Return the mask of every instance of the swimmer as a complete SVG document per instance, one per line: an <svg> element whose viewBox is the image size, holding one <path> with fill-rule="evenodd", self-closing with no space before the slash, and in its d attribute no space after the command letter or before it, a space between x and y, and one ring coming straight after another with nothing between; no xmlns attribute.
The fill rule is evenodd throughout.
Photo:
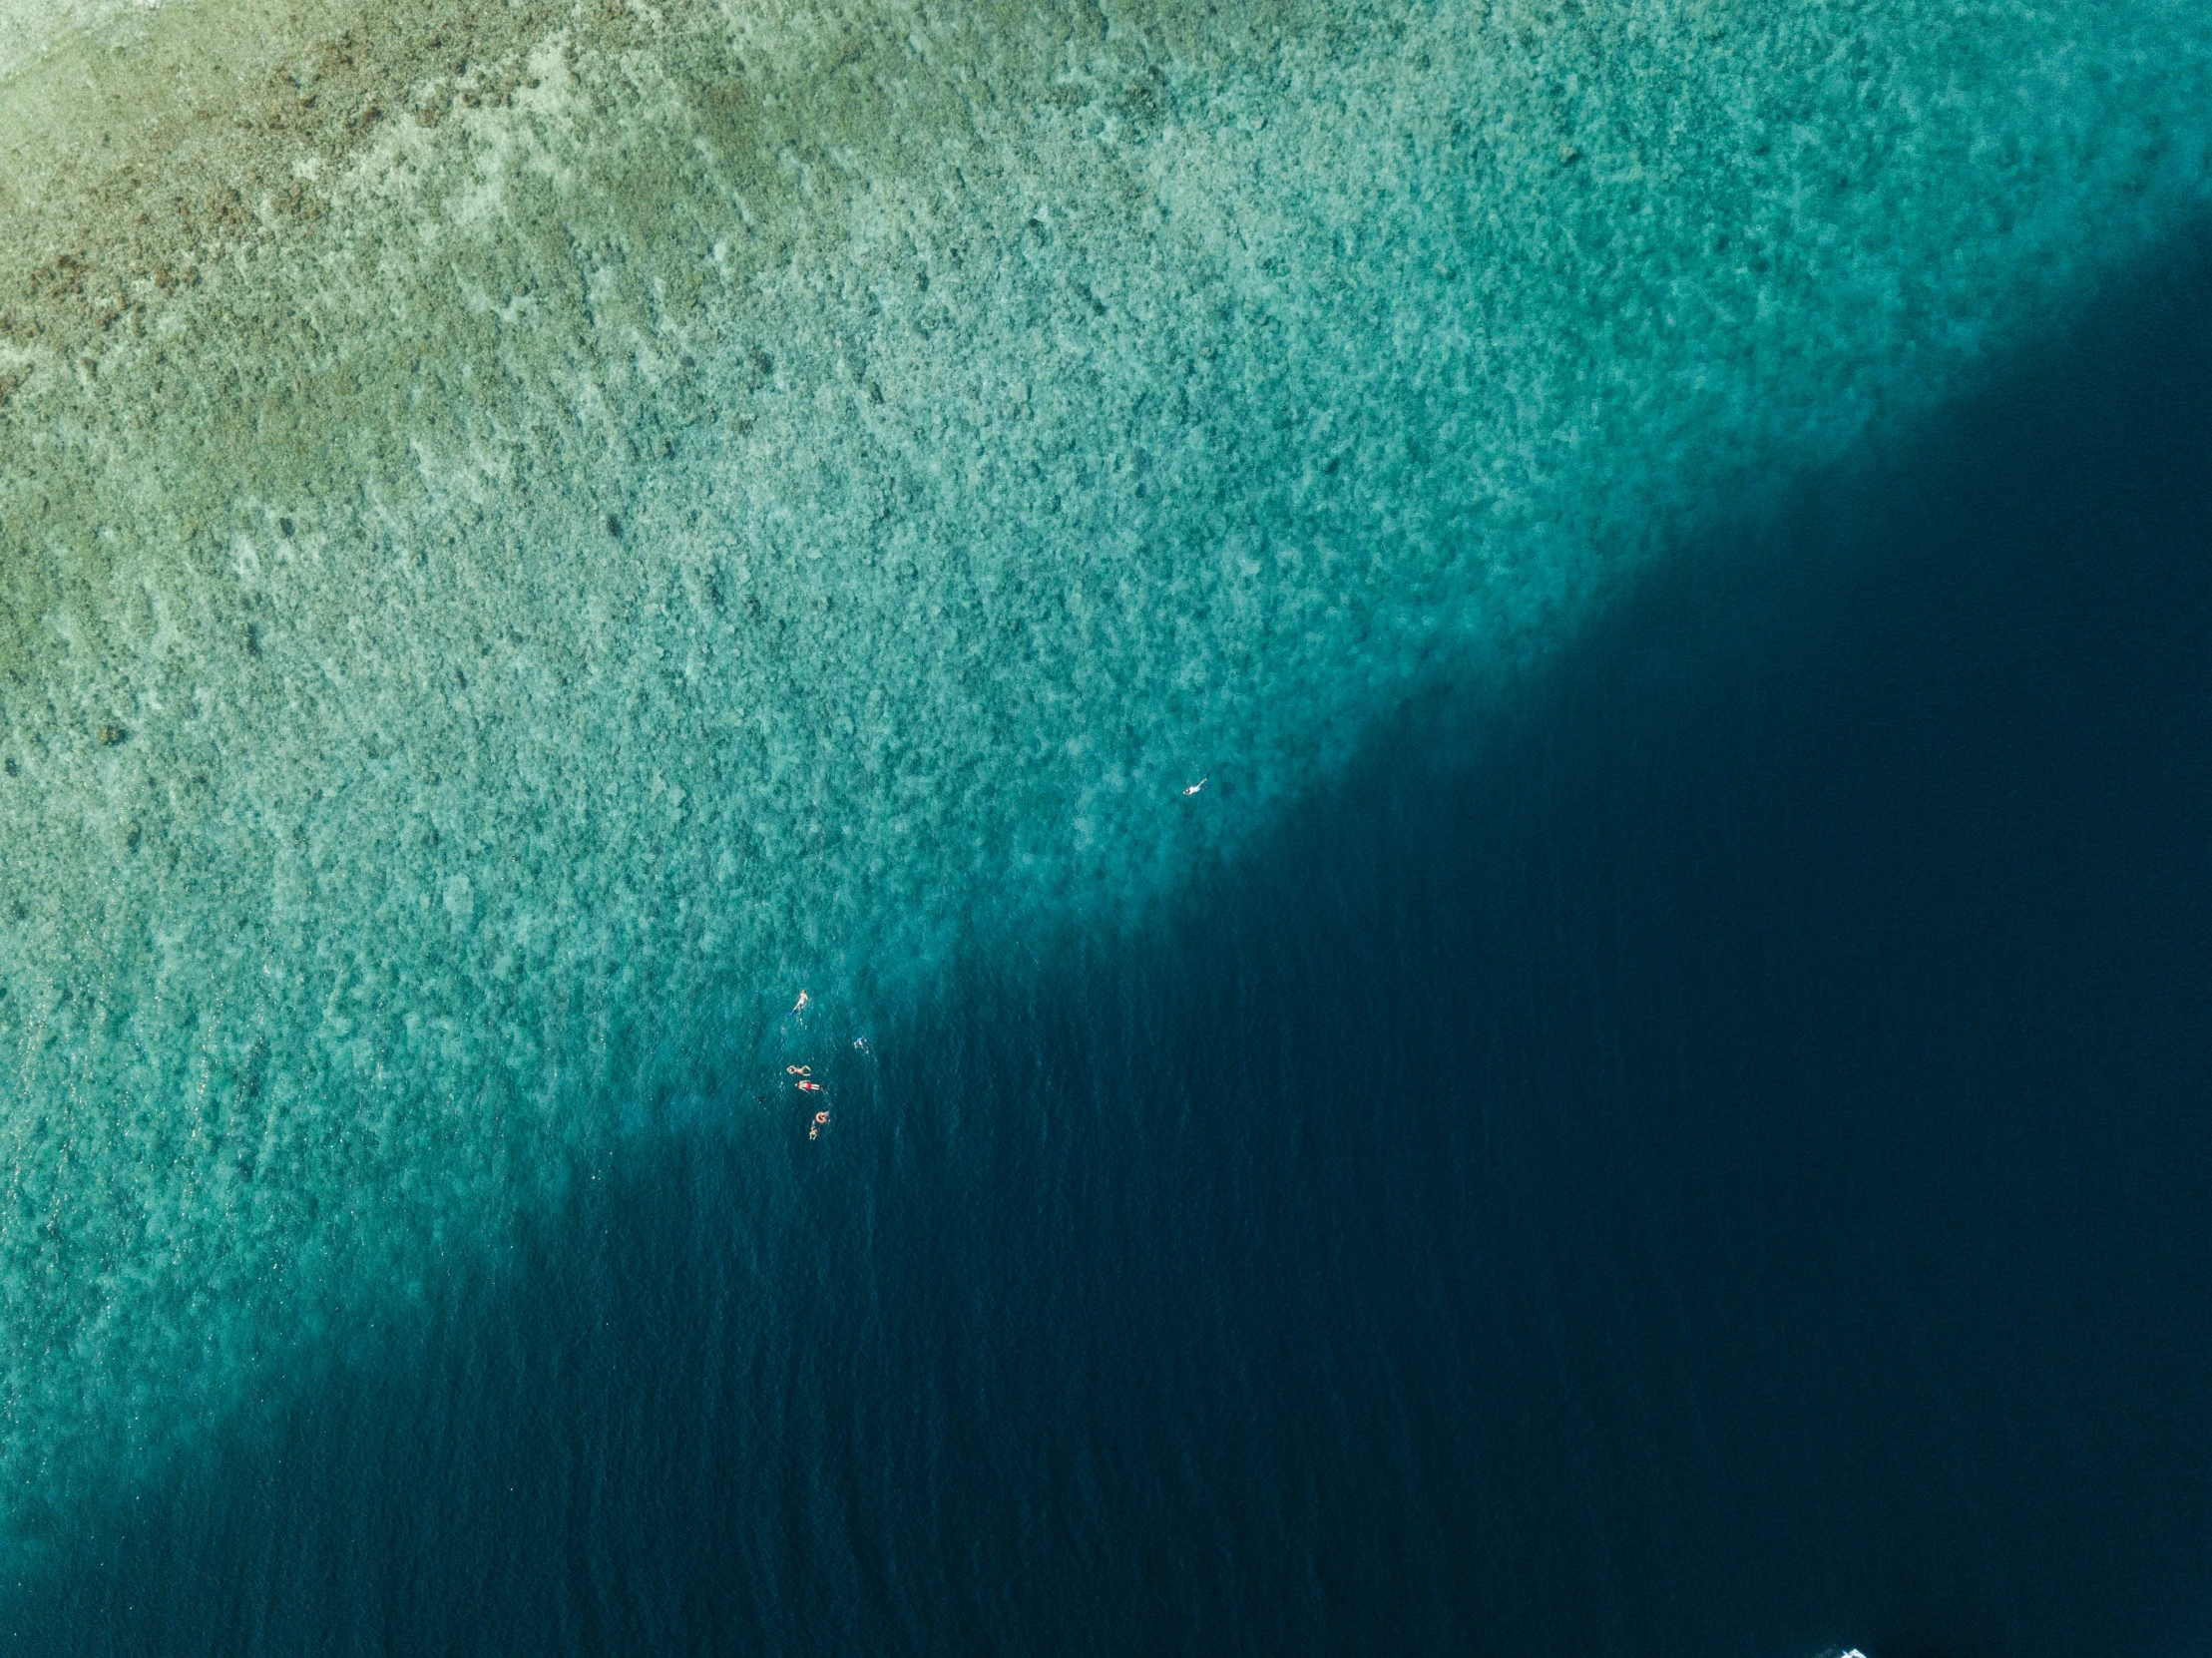
<svg viewBox="0 0 2212 1658"><path fill-rule="evenodd" d="M808 1080L801 1080L795 1085L802 1091L818 1092L823 1091L821 1084Z"/></svg>
<svg viewBox="0 0 2212 1658"><path fill-rule="evenodd" d="M809 1131L809 1140L817 1140L823 1127L827 1126L830 1119L830 1114L826 1109L816 1113Z"/></svg>
<svg viewBox="0 0 2212 1658"><path fill-rule="evenodd" d="M1204 790L1210 780L1210 775L1200 778L1197 782L1183 788L1180 793L1185 797L1195 796Z"/></svg>
<svg viewBox="0 0 2212 1658"><path fill-rule="evenodd" d="M794 1015L800 1013L808 1007L810 998L808 992L802 989L791 1012Z"/></svg>
<svg viewBox="0 0 2212 1658"><path fill-rule="evenodd" d="M787 1073L794 1076L811 1076L811 1067L803 1065L786 1065Z"/></svg>
<svg viewBox="0 0 2212 1658"><path fill-rule="evenodd" d="M869 1051L869 1045L866 1037L854 1038L853 1048L864 1053Z"/></svg>

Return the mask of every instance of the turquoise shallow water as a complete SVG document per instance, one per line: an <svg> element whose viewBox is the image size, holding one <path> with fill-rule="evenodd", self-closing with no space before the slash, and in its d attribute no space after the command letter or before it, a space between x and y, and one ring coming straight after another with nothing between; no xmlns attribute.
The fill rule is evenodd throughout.
<svg viewBox="0 0 2212 1658"><path fill-rule="evenodd" d="M2212 1534L2211 1189L2212 773L2202 736L2212 704L2212 245L1866 479L1819 479L1763 530L1669 558L1507 699L1438 693L1371 738L1346 772L1128 930L1075 929L964 959L862 1049L827 1003L783 1024L776 1058L723 1078L731 1125L629 1138L518 1232L489 1275L445 1275L423 1315L367 1333L349 1364L247 1378L271 1407L78 1514L48 1564L0 1583L0 1641L12 1654L1526 1652L1763 1658L2194 1653L2212 1627L2203 1563ZM835 1107L818 1140L785 1064L807 1064Z"/></svg>
<svg viewBox="0 0 2212 1658"><path fill-rule="evenodd" d="M245 1405L247 1381L437 1301L612 1142L723 1119L726 1076L763 1055L799 987L868 1025L910 1010L954 952L1070 925L1131 926L1333 774L1363 735L1420 689L1507 687L1586 626L1622 579L1807 468L1848 461L1936 412L2206 205L2212 33L2194 7L1638 6L1597 18L1536 6L1300 6L1237 21L1194 7L933 11L895 6L368 14L162 7L59 36L0 85L11 298L0 311L0 927L8 1200L0 1215L0 1476L19 1538ZM1213 775L1203 814L1177 791Z"/></svg>

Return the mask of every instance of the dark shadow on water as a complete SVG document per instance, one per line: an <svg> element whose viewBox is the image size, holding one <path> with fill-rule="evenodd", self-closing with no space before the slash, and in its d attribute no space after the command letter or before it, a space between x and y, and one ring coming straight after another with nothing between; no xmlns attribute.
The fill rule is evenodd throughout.
<svg viewBox="0 0 2212 1658"><path fill-rule="evenodd" d="M1594 1653L1805 1658L1834 1642L1887 1658L2169 1651L2203 1636L2212 1541L2212 261L2180 258L1874 484L1828 482L1741 547L1683 558L1596 626L1505 716L1436 703L1410 713L1353 776L1127 949L1078 942L972 972L925 1025L881 1036L867 1088L847 1055L833 1130L687 1140L616 1170L532 1243L503 1293L454 1312L402 1364L321 1388L267 1444L234 1445L114 1518L6 1610L13 1651L107 1653Z"/></svg>

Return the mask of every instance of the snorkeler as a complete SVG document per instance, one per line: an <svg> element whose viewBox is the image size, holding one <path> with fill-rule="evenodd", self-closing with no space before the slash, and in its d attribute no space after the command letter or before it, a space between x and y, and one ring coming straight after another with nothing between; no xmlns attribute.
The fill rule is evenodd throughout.
<svg viewBox="0 0 2212 1658"><path fill-rule="evenodd" d="M1204 790L1210 780L1210 775L1199 778L1197 782L1183 788L1180 793L1185 797L1195 796Z"/></svg>

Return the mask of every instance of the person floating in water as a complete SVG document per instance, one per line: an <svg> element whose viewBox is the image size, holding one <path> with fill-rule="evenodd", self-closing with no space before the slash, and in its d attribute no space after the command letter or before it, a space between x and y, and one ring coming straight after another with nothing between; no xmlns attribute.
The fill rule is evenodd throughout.
<svg viewBox="0 0 2212 1658"><path fill-rule="evenodd" d="M1210 780L1210 775L1201 778L1196 782L1183 788L1180 793L1185 797L1195 796L1203 791Z"/></svg>
<svg viewBox="0 0 2212 1658"><path fill-rule="evenodd" d="M822 1085L817 1082L802 1079L795 1084L801 1091L816 1092L824 1091Z"/></svg>
<svg viewBox="0 0 2212 1658"><path fill-rule="evenodd" d="M802 989L793 1008L790 1012L794 1015L801 1013L808 1007L810 998L808 991Z"/></svg>
<svg viewBox="0 0 2212 1658"><path fill-rule="evenodd" d="M809 1129L809 1140L817 1140L820 1133L830 1122L830 1113L826 1108L815 1113Z"/></svg>
<svg viewBox="0 0 2212 1658"><path fill-rule="evenodd" d="M811 1067L806 1065L786 1065L787 1073L794 1076L811 1076Z"/></svg>

